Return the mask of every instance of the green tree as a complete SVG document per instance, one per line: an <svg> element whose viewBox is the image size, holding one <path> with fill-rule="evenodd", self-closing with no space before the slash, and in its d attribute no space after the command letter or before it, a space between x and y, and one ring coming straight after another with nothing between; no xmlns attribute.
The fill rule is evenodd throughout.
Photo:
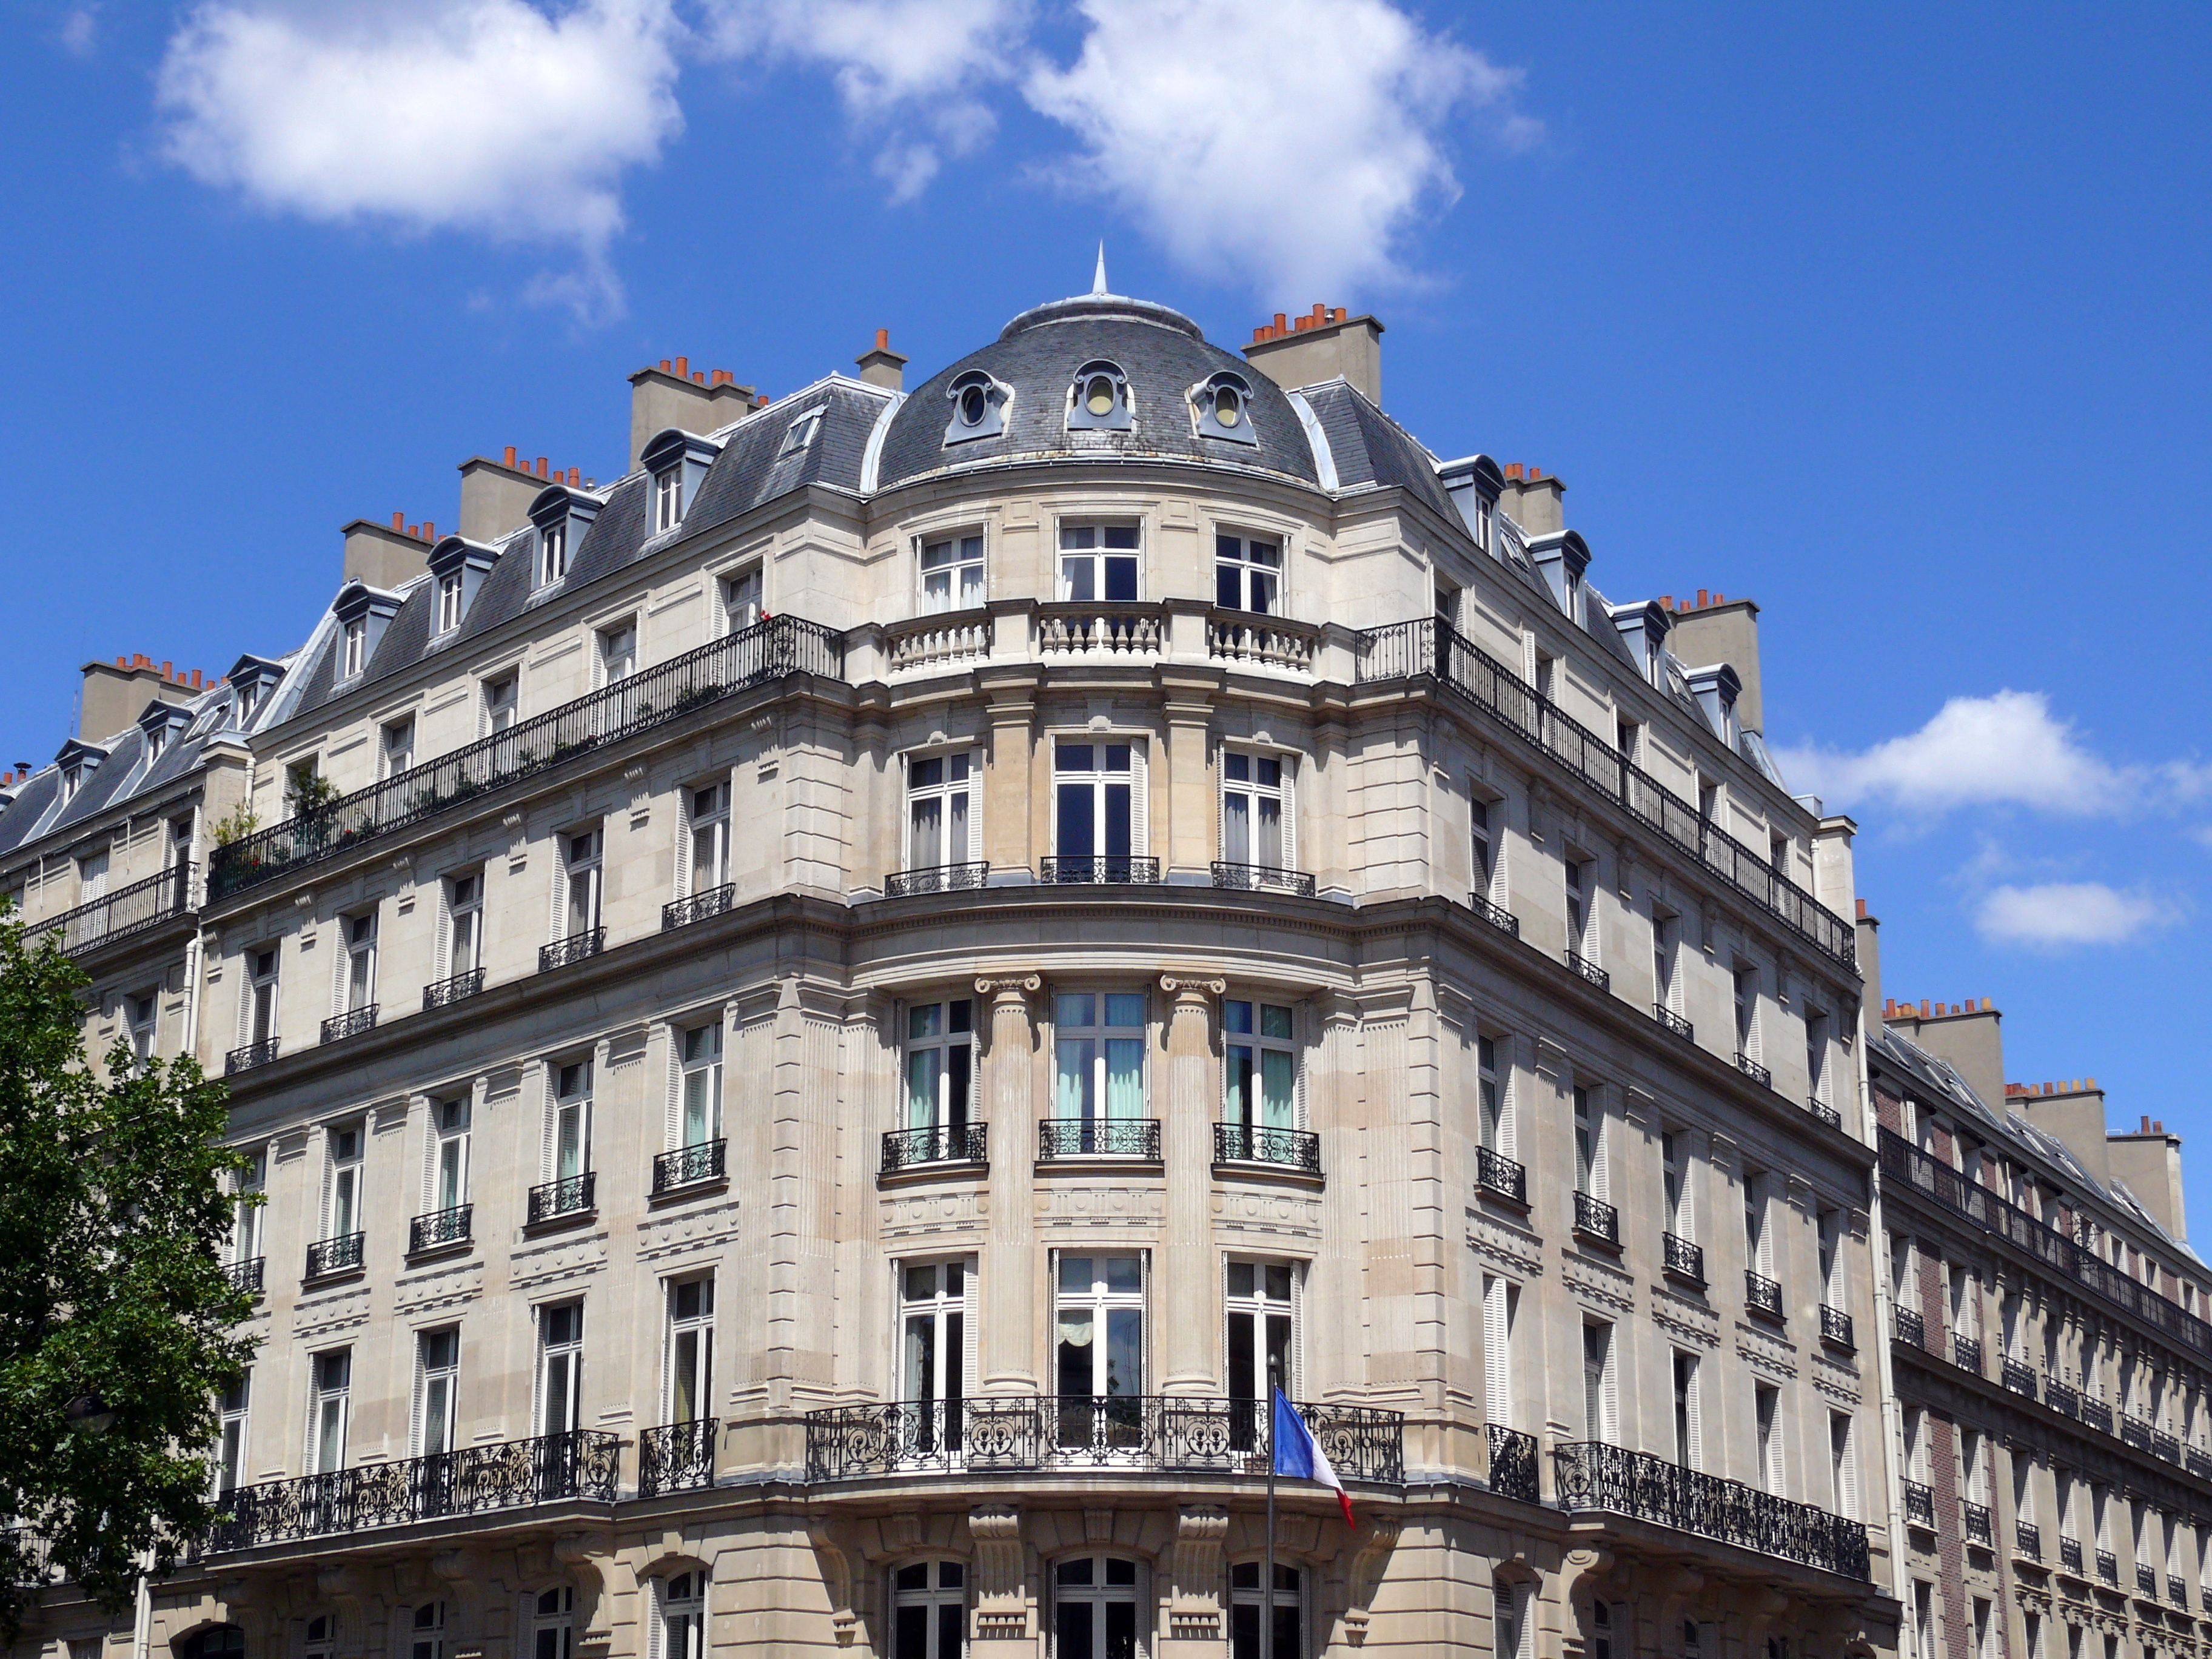
<svg viewBox="0 0 2212 1659"><path fill-rule="evenodd" d="M210 1524L217 1395L241 1378L254 1343L237 1333L251 1312L251 1297L231 1285L220 1259L233 1217L224 1177L245 1161L222 1144L228 1121L226 1087L204 1079L193 1060L142 1061L122 1042L95 1068L82 1040L88 977L49 939L27 949L20 921L0 910L0 1650L15 1639L45 1559L116 1615L131 1603L140 1571L167 1571Z"/></svg>

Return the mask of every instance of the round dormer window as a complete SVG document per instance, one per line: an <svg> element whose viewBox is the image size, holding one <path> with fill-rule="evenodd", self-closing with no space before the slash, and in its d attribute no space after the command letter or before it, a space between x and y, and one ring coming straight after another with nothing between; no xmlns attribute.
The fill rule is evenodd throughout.
<svg viewBox="0 0 2212 1659"><path fill-rule="evenodd" d="M973 427L981 423L988 410L988 399L984 388L980 386L970 386L963 392L958 404L959 416L963 425Z"/></svg>
<svg viewBox="0 0 2212 1659"><path fill-rule="evenodd" d="M1214 416L1218 424L1226 428L1233 428L1239 425L1243 416L1243 402L1237 388L1224 383L1217 388L1214 399Z"/></svg>
<svg viewBox="0 0 2212 1659"><path fill-rule="evenodd" d="M1085 407L1091 416L1100 417L1108 416L1113 410L1115 400L1115 389L1112 380L1105 374L1097 374L1090 379L1085 391Z"/></svg>

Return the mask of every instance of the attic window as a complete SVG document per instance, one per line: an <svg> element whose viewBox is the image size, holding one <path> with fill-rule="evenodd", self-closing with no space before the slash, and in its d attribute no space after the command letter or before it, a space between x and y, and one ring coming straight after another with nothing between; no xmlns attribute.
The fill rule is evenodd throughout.
<svg viewBox="0 0 2212 1659"><path fill-rule="evenodd" d="M779 454L779 459L802 453L810 446L819 426L823 411L818 407L799 416L792 422Z"/></svg>
<svg viewBox="0 0 2212 1659"><path fill-rule="evenodd" d="M441 635L450 632L459 626L462 617L463 580L460 573L456 570L440 578L438 591L437 630Z"/></svg>
<svg viewBox="0 0 2212 1659"><path fill-rule="evenodd" d="M1202 436L1251 445L1258 441L1252 422L1250 384L1242 376L1231 371L1221 371L1194 388L1191 394L1197 431Z"/></svg>
<svg viewBox="0 0 2212 1659"><path fill-rule="evenodd" d="M1093 360L1078 369L1071 385L1066 424L1070 429L1128 430L1132 422L1127 380L1117 365L1107 360Z"/></svg>
<svg viewBox="0 0 2212 1659"><path fill-rule="evenodd" d="M656 474L654 483L654 529L656 535L673 529L681 520L683 500L683 466L678 464L667 467Z"/></svg>
<svg viewBox="0 0 2212 1659"><path fill-rule="evenodd" d="M945 446L1004 434L1006 412L1012 399L1012 390L981 370L970 370L957 377L946 388L945 396L952 405L952 413L943 440Z"/></svg>
<svg viewBox="0 0 2212 1659"><path fill-rule="evenodd" d="M357 618L344 624L341 678L350 678L359 676L365 665L367 649L367 623L365 618Z"/></svg>
<svg viewBox="0 0 2212 1659"><path fill-rule="evenodd" d="M543 586L562 580L565 576L568 566L565 523L557 521L543 526L539 531L538 586Z"/></svg>
<svg viewBox="0 0 2212 1659"><path fill-rule="evenodd" d="M237 697L237 720L241 726L251 721L258 708L261 689L258 683L249 683L240 687Z"/></svg>

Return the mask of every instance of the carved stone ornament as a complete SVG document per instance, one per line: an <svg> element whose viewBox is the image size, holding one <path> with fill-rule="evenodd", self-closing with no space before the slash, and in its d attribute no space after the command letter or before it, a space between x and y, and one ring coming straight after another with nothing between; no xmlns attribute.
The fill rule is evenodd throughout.
<svg viewBox="0 0 2212 1659"><path fill-rule="evenodd" d="M1224 1509L1185 1507L1179 1511L1172 1564L1173 1579L1170 1610L1170 1635L1177 1639L1218 1641L1221 1638L1219 1591L1223 1547L1230 1519Z"/></svg>
<svg viewBox="0 0 2212 1659"><path fill-rule="evenodd" d="M1024 975L980 976L974 981L977 996L995 1000L1018 999L1025 1000L1042 988L1042 975L1033 973Z"/></svg>
<svg viewBox="0 0 2212 1659"><path fill-rule="evenodd" d="M1226 979L1199 979L1164 974L1159 982L1163 991L1180 1001L1196 1002L1224 996L1228 988Z"/></svg>
<svg viewBox="0 0 2212 1659"><path fill-rule="evenodd" d="M1019 1510L1000 1508L970 1510L968 1524L975 1546L977 1593L975 1633L978 1639L1021 1639L1029 1634Z"/></svg>

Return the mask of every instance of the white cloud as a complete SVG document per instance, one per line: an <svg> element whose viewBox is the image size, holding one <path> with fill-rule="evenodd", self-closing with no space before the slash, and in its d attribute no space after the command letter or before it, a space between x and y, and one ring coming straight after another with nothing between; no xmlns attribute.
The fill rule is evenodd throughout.
<svg viewBox="0 0 2212 1659"><path fill-rule="evenodd" d="M1428 211L1460 193L1443 138L1463 112L1480 112L1509 146L1532 143L1541 129L1512 108L1521 74L1422 26L1386 0L1079 0L1090 27L1073 65L1037 67L1024 83L1029 103L1075 133L1084 149L1064 176L1115 201L1187 269L1207 277L1246 279L1289 310L1316 299L1335 303L1361 289L1406 280L1404 241Z"/></svg>
<svg viewBox="0 0 2212 1659"><path fill-rule="evenodd" d="M586 0L551 15L521 0L404 0L399 3L313 3L309 0L211 0L192 12L171 40L156 82L167 158L208 185L236 190L257 205L325 222L385 221L410 230L459 229L574 249L579 271L549 280L550 289L583 311L618 309L620 295L605 255L623 222L617 183L624 168L652 161L683 125L673 92L675 24L665 0Z"/></svg>
<svg viewBox="0 0 2212 1659"><path fill-rule="evenodd" d="M2172 910L2142 892L2124 892L2100 883L2047 883L2028 886L1999 885L1983 896L1976 909L1977 929L1990 942L2044 949L2124 943L2176 919Z"/></svg>
<svg viewBox="0 0 2212 1659"><path fill-rule="evenodd" d="M64 48L73 55L88 58L95 52L98 44L98 0L88 0L88 3L71 7L64 17L58 37Z"/></svg>

